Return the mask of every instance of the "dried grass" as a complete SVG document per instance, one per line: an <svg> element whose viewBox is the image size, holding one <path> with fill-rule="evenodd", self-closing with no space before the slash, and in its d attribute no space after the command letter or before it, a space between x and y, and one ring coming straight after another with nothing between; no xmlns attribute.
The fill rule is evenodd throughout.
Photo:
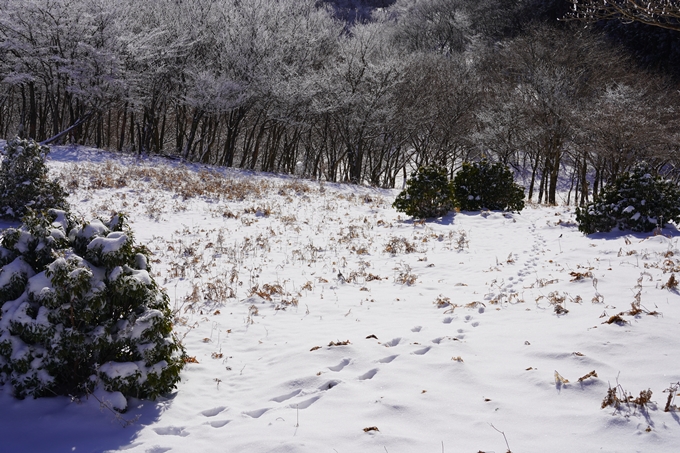
<svg viewBox="0 0 680 453"><path fill-rule="evenodd" d="M405 238L401 237L392 237L384 247L383 251L394 255L401 254L406 254L419 252L418 251L417 247L411 242Z"/></svg>
<svg viewBox="0 0 680 453"><path fill-rule="evenodd" d="M613 387L609 386L607 393L601 404L601 408L612 407L617 411L624 409L624 407L630 411L631 407L635 410L646 410L650 404L653 392L649 389L641 391L637 397L635 397L630 393L626 392L621 385L617 383L617 385Z"/></svg>
<svg viewBox="0 0 680 453"><path fill-rule="evenodd" d="M61 170L60 177L68 189L90 190L132 188L147 191L162 190L179 195L184 200L197 197L207 197L235 201L262 197L265 191L273 190L273 185L265 180L254 181L250 179L229 177L220 172L207 169L196 171L184 165L174 166L159 164L148 164L140 163L124 165L109 161L102 163L76 163L65 167ZM282 191L294 188L298 191L309 192L309 187L304 184L289 183L283 186Z"/></svg>

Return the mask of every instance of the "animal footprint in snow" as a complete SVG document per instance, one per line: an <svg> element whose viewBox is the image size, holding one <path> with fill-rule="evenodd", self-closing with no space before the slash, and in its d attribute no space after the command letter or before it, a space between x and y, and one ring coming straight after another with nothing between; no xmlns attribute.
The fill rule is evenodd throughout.
<svg viewBox="0 0 680 453"><path fill-rule="evenodd" d="M172 450L172 448L163 447L157 446L155 446L150 449L146 450L146 453L165 453Z"/></svg>
<svg viewBox="0 0 680 453"><path fill-rule="evenodd" d="M340 371L351 362L350 361L349 359L344 359L337 365L328 367L328 369L335 372L339 372Z"/></svg>
<svg viewBox="0 0 680 453"><path fill-rule="evenodd" d="M152 428L156 433L160 435L170 435L184 437L189 436L190 433L186 432L184 427L180 427L168 426L170 427Z"/></svg>
<svg viewBox="0 0 680 453"><path fill-rule="evenodd" d="M422 330L422 326L416 326L411 329L412 332L420 332Z"/></svg>
<svg viewBox="0 0 680 453"><path fill-rule="evenodd" d="M433 338L432 343L439 344L440 344L443 339L442 337L439 337L434 339Z"/></svg>
<svg viewBox="0 0 680 453"><path fill-rule="evenodd" d="M335 380L332 380L328 381L321 386L320 385L319 390L324 391L328 390L340 384L343 381Z"/></svg>
<svg viewBox="0 0 680 453"><path fill-rule="evenodd" d="M265 408L261 409L257 409L257 410L243 412L243 414L249 417L254 418L258 418L262 416L262 415L270 410L270 408Z"/></svg>
<svg viewBox="0 0 680 453"><path fill-rule="evenodd" d="M313 397L301 402L294 405L293 406L292 403L290 407L294 407L298 409L306 409L321 398L321 396L315 396Z"/></svg>
<svg viewBox="0 0 680 453"><path fill-rule="evenodd" d="M427 353L432 348L428 346L429 347L427 347L414 351L413 354L419 355L423 355Z"/></svg>
<svg viewBox="0 0 680 453"><path fill-rule="evenodd" d="M378 369L372 369L357 378L360 380L369 380L373 378L378 372Z"/></svg>
<svg viewBox="0 0 680 453"><path fill-rule="evenodd" d="M211 427L216 428L220 428L228 424L231 420L216 420L208 423Z"/></svg>
<svg viewBox="0 0 680 453"><path fill-rule="evenodd" d="M446 317L445 319L444 317L443 323L448 324L450 324L452 322L453 318L451 317Z"/></svg>
<svg viewBox="0 0 680 453"><path fill-rule="evenodd" d="M392 347L396 346L400 343L401 339L402 338L398 337L393 339L388 342L384 343L384 346L388 347Z"/></svg>
<svg viewBox="0 0 680 453"><path fill-rule="evenodd" d="M222 407L217 407L210 409L202 411L201 414L202 415L206 417L213 417L217 415L227 409L227 407L221 406Z"/></svg>
<svg viewBox="0 0 680 453"><path fill-rule="evenodd" d="M389 363L391 362L399 356L397 355L392 355L378 360L379 363Z"/></svg>
<svg viewBox="0 0 680 453"><path fill-rule="evenodd" d="M271 401L280 402L278 403L285 401L298 395L301 391L301 389L297 389L287 394L272 398Z"/></svg>
<svg viewBox="0 0 680 453"><path fill-rule="evenodd" d="M479 322L474 322L471 324L473 327L477 327L479 324Z"/></svg>
<svg viewBox="0 0 680 453"><path fill-rule="evenodd" d="M470 321L472 318L472 316L468 315L466 315L465 318L464 318L466 323Z"/></svg>

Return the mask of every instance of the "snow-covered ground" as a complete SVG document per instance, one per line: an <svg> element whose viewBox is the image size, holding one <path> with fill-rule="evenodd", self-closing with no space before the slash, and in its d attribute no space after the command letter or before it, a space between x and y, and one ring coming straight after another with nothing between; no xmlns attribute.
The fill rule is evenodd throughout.
<svg viewBox="0 0 680 453"><path fill-rule="evenodd" d="M680 381L680 295L667 285L672 274L680 271L680 250L676 228L655 236L618 233L586 237L577 231L572 207L527 207L521 214L461 213L432 222L415 223L390 207L396 192L299 180L293 178L122 158L89 149L59 148L51 154L50 167L69 190L74 212L86 217L109 215L113 209L128 212L136 238L153 252L152 272L169 294L175 313L175 330L191 356L176 392L157 401L131 401L129 411L118 416L94 399L58 398L16 401L7 386L0 388L0 451L15 452L340 452L595 452L672 452L680 445L679 397L664 391ZM602 407L609 388L643 402ZM651 401L640 400L640 391L652 390Z"/></svg>

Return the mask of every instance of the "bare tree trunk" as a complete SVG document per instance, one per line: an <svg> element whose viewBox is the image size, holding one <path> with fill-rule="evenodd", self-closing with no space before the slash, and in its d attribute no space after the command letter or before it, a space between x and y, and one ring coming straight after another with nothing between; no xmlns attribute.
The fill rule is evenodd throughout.
<svg viewBox="0 0 680 453"><path fill-rule="evenodd" d="M84 123L92 116L92 112L89 112L84 116L75 121L71 126L52 137L40 142L41 145L46 145L54 142L58 140L63 136L75 130Z"/></svg>
<svg viewBox="0 0 680 453"><path fill-rule="evenodd" d="M128 103L126 102L123 109L122 116L122 124L121 126L119 139L118 146L118 150L120 153L123 149L125 141L126 128Z"/></svg>

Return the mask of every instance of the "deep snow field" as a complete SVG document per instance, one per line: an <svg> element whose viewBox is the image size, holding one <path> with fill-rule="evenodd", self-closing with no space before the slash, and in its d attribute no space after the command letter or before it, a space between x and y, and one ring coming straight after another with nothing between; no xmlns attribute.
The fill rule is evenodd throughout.
<svg viewBox="0 0 680 453"><path fill-rule="evenodd" d="M118 415L93 399L65 397L17 401L6 386L0 388L0 452L246 452L373 453L440 452L675 452L680 447L680 388L680 312L680 294L667 283L680 269L679 231L671 227L656 235L616 233L585 236L577 230L572 207L529 206L518 215L495 212L461 213L419 224L390 207L398 191L392 191L150 160L141 161L83 148L55 148L50 155L51 175L61 178L77 215L109 217L114 209L127 212L137 241L151 248L153 274L168 292L175 315L175 329L190 357L176 392L156 401L130 401L128 412ZM610 387L621 402L601 408ZM651 399L639 393L651 389Z"/></svg>

